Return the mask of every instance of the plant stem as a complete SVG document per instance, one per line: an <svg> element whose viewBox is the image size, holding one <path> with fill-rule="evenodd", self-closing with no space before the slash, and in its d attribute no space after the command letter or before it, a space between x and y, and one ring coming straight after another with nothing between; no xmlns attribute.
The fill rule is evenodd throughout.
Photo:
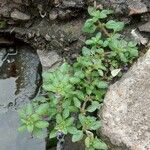
<svg viewBox="0 0 150 150"><path fill-rule="evenodd" d="M108 32L100 21L98 21L98 26L108 38L109 37L111 36Z"/></svg>

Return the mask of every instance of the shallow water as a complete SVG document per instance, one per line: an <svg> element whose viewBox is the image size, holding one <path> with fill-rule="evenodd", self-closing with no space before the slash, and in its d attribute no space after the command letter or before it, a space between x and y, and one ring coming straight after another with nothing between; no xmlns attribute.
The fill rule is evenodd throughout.
<svg viewBox="0 0 150 150"><path fill-rule="evenodd" d="M21 107L26 103L36 96L39 90L41 83L41 65L39 59L37 55L30 46L20 44L19 46L6 48L1 46L0 51L0 150L10 150L8 149L15 150L45 150L45 140L33 139L30 134L26 133L20 133L16 130L19 126L19 122L17 110Z"/></svg>

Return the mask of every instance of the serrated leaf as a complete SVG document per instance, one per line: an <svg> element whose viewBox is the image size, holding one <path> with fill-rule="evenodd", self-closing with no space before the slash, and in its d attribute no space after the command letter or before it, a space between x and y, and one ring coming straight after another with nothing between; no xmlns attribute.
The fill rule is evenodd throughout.
<svg viewBox="0 0 150 150"><path fill-rule="evenodd" d="M93 112L97 109L98 109L100 105L99 102L95 101L93 101L91 105L87 107L86 111L87 110L89 112Z"/></svg>
<svg viewBox="0 0 150 150"><path fill-rule="evenodd" d="M83 131L79 131L78 129L77 133L72 136L72 142L76 142L81 140L83 137Z"/></svg>
<svg viewBox="0 0 150 150"><path fill-rule="evenodd" d="M47 128L49 125L50 124L46 121L39 121L35 123L35 126L39 128Z"/></svg>
<svg viewBox="0 0 150 150"><path fill-rule="evenodd" d="M70 79L70 83L75 84L81 81L80 80L78 77L73 77Z"/></svg>
<svg viewBox="0 0 150 150"><path fill-rule="evenodd" d="M122 22L117 22L113 20L111 20L106 23L106 28L111 29L113 29L115 31L121 31L124 27L124 23Z"/></svg>
<svg viewBox="0 0 150 150"><path fill-rule="evenodd" d="M76 134L78 130L77 129L77 128L71 126L71 127L68 128L68 132L71 134Z"/></svg>
<svg viewBox="0 0 150 150"><path fill-rule="evenodd" d="M76 97L72 100L74 101L74 105L78 108L80 108L81 104L81 103Z"/></svg>
<svg viewBox="0 0 150 150"><path fill-rule="evenodd" d="M62 122L63 120L62 116L59 114L57 114L56 117L56 121L58 124Z"/></svg>
<svg viewBox="0 0 150 150"><path fill-rule="evenodd" d="M32 133L32 132L34 128L34 126L32 125L27 125L27 128L28 132Z"/></svg>
<svg viewBox="0 0 150 150"><path fill-rule="evenodd" d="M19 130L17 131L21 132L25 131L27 128L27 126L25 125L23 125L17 129Z"/></svg>
<svg viewBox="0 0 150 150"><path fill-rule="evenodd" d="M37 108L36 113L40 115L44 115L48 110L49 108L49 104L47 103L43 104L42 104Z"/></svg>
<svg viewBox="0 0 150 150"><path fill-rule="evenodd" d="M56 137L57 131L58 130L52 130L50 133L49 137L50 139Z"/></svg>
<svg viewBox="0 0 150 150"><path fill-rule="evenodd" d="M108 83L105 81L100 81L97 83L97 87L101 89L105 89L108 88Z"/></svg>
<svg viewBox="0 0 150 150"><path fill-rule="evenodd" d="M115 69L111 71L111 75L114 77L116 77L121 70L122 69Z"/></svg>
<svg viewBox="0 0 150 150"><path fill-rule="evenodd" d="M70 111L69 113L69 108L65 108L63 111L63 118L65 118L65 119L69 117Z"/></svg>
<svg viewBox="0 0 150 150"><path fill-rule="evenodd" d="M92 19L88 19L85 23L84 26L82 30L85 32L90 33L94 33L96 29L96 25L95 27L94 22Z"/></svg>
<svg viewBox="0 0 150 150"><path fill-rule="evenodd" d="M66 126L68 126L68 127L72 125L74 121L74 119L75 118L71 117L67 119L66 122Z"/></svg>
<svg viewBox="0 0 150 150"><path fill-rule="evenodd" d="M97 121L93 122L93 123L90 128L92 130L96 130L100 128L102 126L100 121Z"/></svg>
<svg viewBox="0 0 150 150"><path fill-rule="evenodd" d="M107 145L103 142L99 140L96 138L93 142L93 147L96 149L107 150L108 149Z"/></svg>
<svg viewBox="0 0 150 150"><path fill-rule="evenodd" d="M33 112L33 108L32 104L28 103L30 104L27 104L26 111L27 115L31 115Z"/></svg>
<svg viewBox="0 0 150 150"><path fill-rule="evenodd" d="M85 56L90 56L91 52L89 51L91 50L86 47L83 47L82 50L82 54Z"/></svg>

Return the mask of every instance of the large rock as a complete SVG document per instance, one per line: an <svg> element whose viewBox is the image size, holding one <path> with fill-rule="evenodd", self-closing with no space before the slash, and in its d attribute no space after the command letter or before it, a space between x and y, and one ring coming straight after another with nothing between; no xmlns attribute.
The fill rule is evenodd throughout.
<svg viewBox="0 0 150 150"><path fill-rule="evenodd" d="M147 53L141 58L139 60L137 63L135 63L128 73L125 74L121 80L110 86L110 88L104 100L104 104L102 110L99 115L101 116L102 121L102 125L101 134L108 138L111 142L113 144L119 146L123 146L130 150L150 150L150 48ZM125 150L125 148L121 149Z"/></svg>

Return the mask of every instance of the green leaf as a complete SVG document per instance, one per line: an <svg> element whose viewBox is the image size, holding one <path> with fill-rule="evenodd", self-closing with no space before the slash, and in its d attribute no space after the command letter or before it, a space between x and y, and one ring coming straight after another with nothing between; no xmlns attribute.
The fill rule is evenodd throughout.
<svg viewBox="0 0 150 150"><path fill-rule="evenodd" d="M114 77L118 75L118 73L122 70L120 69L115 69L111 71L111 75Z"/></svg>
<svg viewBox="0 0 150 150"><path fill-rule="evenodd" d="M77 128L71 126L68 128L68 132L71 134L76 134L78 132Z"/></svg>
<svg viewBox="0 0 150 150"><path fill-rule="evenodd" d="M59 114L57 114L56 117L56 121L58 124L62 122L63 120L62 116Z"/></svg>
<svg viewBox="0 0 150 150"><path fill-rule="evenodd" d="M79 100L79 98L78 100L75 96L73 100L74 101L74 105L78 108L82 107L81 106L81 102Z"/></svg>
<svg viewBox="0 0 150 150"><path fill-rule="evenodd" d="M91 130L95 130L99 129L102 125L100 121L94 121L90 128Z"/></svg>
<svg viewBox="0 0 150 150"><path fill-rule="evenodd" d="M108 88L108 83L105 81L100 81L97 83L97 87L101 89L105 89Z"/></svg>
<svg viewBox="0 0 150 150"><path fill-rule="evenodd" d="M92 101L92 104L89 106L88 106L86 110L89 112L93 112L97 109L98 109L100 105L99 102L95 101Z"/></svg>
<svg viewBox="0 0 150 150"><path fill-rule="evenodd" d="M27 115L31 115L33 112L33 108L32 104L28 103L30 104L27 104L26 111Z"/></svg>
<svg viewBox="0 0 150 150"><path fill-rule="evenodd" d="M48 110L49 108L49 104L47 103L43 104L39 104L41 105L37 108L36 113L40 115L44 115Z"/></svg>
<svg viewBox="0 0 150 150"><path fill-rule="evenodd" d="M47 128L49 125L50 124L46 121L39 121L35 123L35 126L39 128Z"/></svg>
<svg viewBox="0 0 150 150"><path fill-rule="evenodd" d="M69 117L70 111L69 113L69 108L65 108L63 111L63 118L65 118L65 119Z"/></svg>
<svg viewBox="0 0 150 150"><path fill-rule="evenodd" d="M20 109L18 112L20 117L24 119L26 118L26 113L24 109Z"/></svg>
<svg viewBox="0 0 150 150"><path fill-rule="evenodd" d="M82 50L82 54L85 56L90 56L91 52L89 51L91 50L86 47L83 47Z"/></svg>
<svg viewBox="0 0 150 150"><path fill-rule="evenodd" d="M18 128L18 131L21 132L25 131L27 127L26 125L22 125L22 126Z"/></svg>
<svg viewBox="0 0 150 150"><path fill-rule="evenodd" d="M74 75L74 76L79 78L82 79L85 77L84 72L85 71L79 70L81 71L76 71Z"/></svg>
<svg viewBox="0 0 150 150"><path fill-rule="evenodd" d="M87 45L91 45L95 43L94 42L93 40L86 40L85 44Z"/></svg>
<svg viewBox="0 0 150 150"><path fill-rule="evenodd" d="M103 142L96 138L97 139L94 139L93 143L93 147L96 149L107 150L108 149L107 145Z"/></svg>
<svg viewBox="0 0 150 150"><path fill-rule="evenodd" d="M34 128L34 126L32 125L27 125L27 128L28 132L32 133L32 132Z"/></svg>
<svg viewBox="0 0 150 150"><path fill-rule="evenodd" d="M50 133L49 137L50 139L56 137L57 131L58 130L52 130Z"/></svg>
<svg viewBox="0 0 150 150"><path fill-rule="evenodd" d="M121 31L124 27L124 23L122 22L117 22L113 20L111 20L106 23L106 28L109 29L113 29L115 31Z"/></svg>
<svg viewBox="0 0 150 150"><path fill-rule="evenodd" d="M76 83L80 82L80 78L76 77L72 77L70 80L70 81L72 84L76 84Z"/></svg>
<svg viewBox="0 0 150 150"><path fill-rule="evenodd" d="M88 13L92 16L97 16L97 11L95 7L93 7L89 6L88 9Z"/></svg>
<svg viewBox="0 0 150 150"><path fill-rule="evenodd" d="M86 136L85 143L86 148L89 148L90 146L90 139L91 138L87 137Z"/></svg>
<svg viewBox="0 0 150 150"><path fill-rule="evenodd" d="M88 19L85 23L84 26L82 30L85 32L90 33L94 33L96 29L96 25L95 27L94 22L92 19Z"/></svg>
<svg viewBox="0 0 150 150"><path fill-rule="evenodd" d="M74 133L72 137L72 142L76 142L81 140L83 137L83 131L78 130L75 135Z"/></svg>
<svg viewBox="0 0 150 150"><path fill-rule="evenodd" d="M74 119L75 118L71 117L67 119L66 122L66 126L68 126L69 127L70 125L71 127L74 121Z"/></svg>

